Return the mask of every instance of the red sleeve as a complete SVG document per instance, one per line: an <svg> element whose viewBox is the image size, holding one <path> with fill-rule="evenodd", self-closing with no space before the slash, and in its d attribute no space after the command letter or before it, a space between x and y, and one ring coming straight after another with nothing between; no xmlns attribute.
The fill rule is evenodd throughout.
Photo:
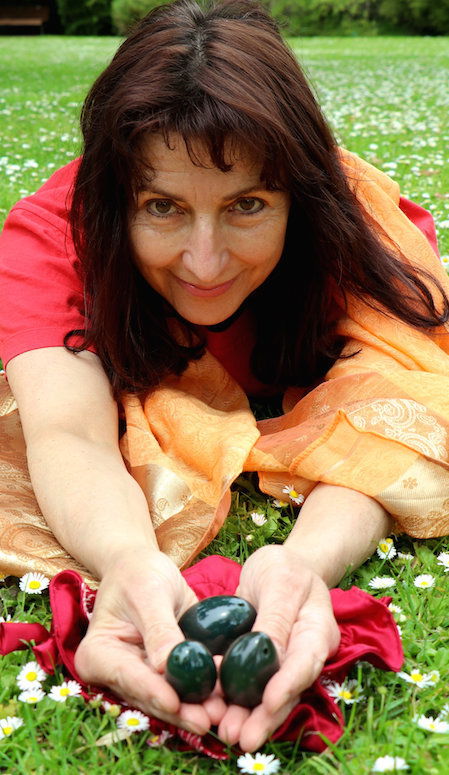
<svg viewBox="0 0 449 775"><path fill-rule="evenodd" d="M412 222L421 230L428 240L432 248L439 258L439 252L438 248L436 231L434 221L432 215L422 207L404 197L400 197L399 206L402 211L408 218Z"/></svg>
<svg viewBox="0 0 449 775"><path fill-rule="evenodd" d="M68 230L67 205L78 162L73 162L54 174L36 194L21 201L12 209L0 238L0 296L2 300L0 308L0 356L5 364L13 357L24 352L43 347L63 346L64 337L70 330L84 328L84 308L82 283L76 270L76 257Z"/></svg>

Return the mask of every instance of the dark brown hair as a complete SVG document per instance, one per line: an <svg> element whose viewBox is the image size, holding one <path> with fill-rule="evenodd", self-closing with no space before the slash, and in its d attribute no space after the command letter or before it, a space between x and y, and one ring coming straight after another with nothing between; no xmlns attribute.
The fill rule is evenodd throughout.
<svg viewBox="0 0 449 775"><path fill-rule="evenodd" d="M188 322L181 321L186 336L182 345L169 333L168 317L176 314L141 276L134 265L127 224L139 185L148 173L140 149L150 133L181 134L195 163L194 145L198 140L207 150L212 164L223 171L229 170L229 141L257 150L263 165L262 176L268 187L287 187L292 197L284 254L270 277L246 300L256 320L257 340L252 358L253 371L262 381L281 386L308 385L321 378L343 346L334 336L331 322L334 291L343 299L349 292L416 327L433 328L449 318L449 304L438 282L422 271L410 268L380 242L365 220L342 170L336 143L302 71L268 13L254 0L220 0L202 8L193 0L177 0L152 11L135 28L92 87L80 117L85 147L75 183L70 222L85 284L86 320L83 348L94 343L117 397L122 390L144 391L169 373L181 373L190 359L200 357L205 345ZM442 311L437 310L429 288L432 283L442 297Z"/></svg>

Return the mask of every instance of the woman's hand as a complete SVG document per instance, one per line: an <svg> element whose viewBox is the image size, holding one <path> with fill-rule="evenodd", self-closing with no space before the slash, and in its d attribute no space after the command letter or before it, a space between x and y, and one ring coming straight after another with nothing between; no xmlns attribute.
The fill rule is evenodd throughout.
<svg viewBox="0 0 449 775"><path fill-rule="evenodd" d="M258 612L252 631L262 631L269 635L277 647L281 665L279 671L273 675L266 687L261 704L251 711L235 705L229 707L220 723L218 733L220 738L229 744L239 744L243 751L253 751L259 748L286 718L299 699L302 691L311 685L321 672L324 663L328 656L336 651L339 645L340 635L333 613L329 592L323 580L291 549L286 546L264 546L251 555L243 567L237 594L251 602Z"/></svg>
<svg viewBox="0 0 449 775"><path fill-rule="evenodd" d="M86 635L79 646L75 658L76 670L84 682L109 688L132 707L188 730L201 734L206 733L212 724L218 724L225 711L225 703L216 693L201 705L181 703L174 689L167 683L162 674L168 654L173 647L184 639L176 621L197 599L173 562L165 555L156 550L151 552L126 552L108 566L96 598L93 615Z"/></svg>

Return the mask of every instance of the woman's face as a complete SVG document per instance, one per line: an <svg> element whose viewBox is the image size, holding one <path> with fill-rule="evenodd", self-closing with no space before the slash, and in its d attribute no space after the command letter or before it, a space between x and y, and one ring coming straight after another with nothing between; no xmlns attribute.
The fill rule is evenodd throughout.
<svg viewBox="0 0 449 775"><path fill-rule="evenodd" d="M284 191L268 191L260 179L261 165L250 158L237 159L228 173L211 166L196 166L192 163L181 136L173 135L169 149L161 136L155 135L149 140L145 149L146 156L155 174L138 195L137 207L131 218L130 233L136 265L145 279L185 319L197 325L214 325L230 317L253 290L263 283L279 261L283 250L289 207L289 195ZM209 164L205 150L200 147L195 149L205 164Z"/></svg>

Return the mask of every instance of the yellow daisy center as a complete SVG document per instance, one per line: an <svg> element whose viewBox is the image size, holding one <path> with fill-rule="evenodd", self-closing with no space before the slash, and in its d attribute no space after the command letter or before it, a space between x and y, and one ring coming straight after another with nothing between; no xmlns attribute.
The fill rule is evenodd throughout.
<svg viewBox="0 0 449 775"><path fill-rule="evenodd" d="M436 724L434 722L430 722L428 726L429 726L429 729L434 730L436 729Z"/></svg>
<svg viewBox="0 0 449 775"><path fill-rule="evenodd" d="M37 697L35 696L32 696L28 697L27 701L30 703L36 702L37 701Z"/></svg>
<svg viewBox="0 0 449 775"><path fill-rule="evenodd" d="M37 580L31 580L29 583L29 588L32 589L39 589L41 586L41 582Z"/></svg>
<svg viewBox="0 0 449 775"><path fill-rule="evenodd" d="M353 695L351 691L347 690L343 690L340 692L340 696L345 700L349 700L352 699Z"/></svg>
<svg viewBox="0 0 449 775"><path fill-rule="evenodd" d="M259 762L255 762L253 765L253 771L256 772L263 772L266 768L264 763Z"/></svg>
<svg viewBox="0 0 449 775"><path fill-rule="evenodd" d="M134 717L127 719L127 722L126 722L128 726L138 726L140 722L138 721L140 720L135 717Z"/></svg>
<svg viewBox="0 0 449 775"><path fill-rule="evenodd" d="M289 492L290 497L292 498L296 498L298 497L298 493L295 489L291 489Z"/></svg>
<svg viewBox="0 0 449 775"><path fill-rule="evenodd" d="M391 543L389 542L381 542L380 545L381 550L384 552L388 552L391 547Z"/></svg>
<svg viewBox="0 0 449 775"><path fill-rule="evenodd" d="M429 584L427 580L422 580L420 584L421 587L427 587Z"/></svg>
<svg viewBox="0 0 449 775"><path fill-rule="evenodd" d="M423 679L423 675L419 672L412 672L411 675L412 680L418 682L419 682Z"/></svg>
<svg viewBox="0 0 449 775"><path fill-rule="evenodd" d="M59 690L60 696L68 696L70 693L70 689L66 687L60 688L60 692Z"/></svg>
<svg viewBox="0 0 449 775"><path fill-rule="evenodd" d="M33 681L37 680L37 673L34 671L30 671L26 673L25 678L29 681Z"/></svg>
<svg viewBox="0 0 449 775"><path fill-rule="evenodd" d="M11 726L3 726L2 729L5 736L7 736L11 735L13 731L13 727Z"/></svg>

